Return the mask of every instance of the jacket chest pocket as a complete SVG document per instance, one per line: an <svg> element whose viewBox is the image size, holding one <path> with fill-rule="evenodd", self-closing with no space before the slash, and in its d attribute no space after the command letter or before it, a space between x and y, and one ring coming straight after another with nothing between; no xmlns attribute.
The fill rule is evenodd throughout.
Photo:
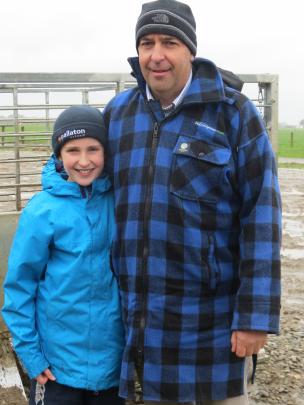
<svg viewBox="0 0 304 405"><path fill-rule="evenodd" d="M171 171L170 191L175 195L182 198L211 203L215 203L225 195L229 194L229 163L231 156L231 149L224 146L206 142L202 140L190 136L182 135L178 139L173 152L173 159Z"/></svg>

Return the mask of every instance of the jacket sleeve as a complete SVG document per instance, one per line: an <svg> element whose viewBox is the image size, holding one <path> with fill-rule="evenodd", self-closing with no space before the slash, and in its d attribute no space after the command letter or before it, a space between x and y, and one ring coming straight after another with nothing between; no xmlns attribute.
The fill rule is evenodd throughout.
<svg viewBox="0 0 304 405"><path fill-rule="evenodd" d="M26 369L30 377L34 378L49 366L49 364L42 351L38 333L36 329L35 314L35 302L40 280L45 270L49 255L49 245L51 238L51 234L50 227L42 221L39 215L31 214L27 206L21 215L9 256L8 266L8 270L4 284L4 305L2 311L3 317L12 335L14 347L18 356Z"/></svg>
<svg viewBox="0 0 304 405"><path fill-rule="evenodd" d="M232 330L251 330L264 331L270 333L278 333L279 329L280 297L280 256L281 234L281 201L275 160L268 135L259 113L248 99L243 106L240 121L240 142L238 152L238 178L239 190L242 202L240 213L240 223L241 229L239 241L240 257L239 270L240 284L236 298L235 307L232 325Z"/></svg>

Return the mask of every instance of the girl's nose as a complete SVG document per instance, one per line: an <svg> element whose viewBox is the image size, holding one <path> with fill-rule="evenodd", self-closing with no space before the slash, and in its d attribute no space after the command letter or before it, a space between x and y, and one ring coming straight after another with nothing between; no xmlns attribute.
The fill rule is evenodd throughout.
<svg viewBox="0 0 304 405"><path fill-rule="evenodd" d="M89 163L89 160L87 155L86 153L82 153L79 158L79 162L78 160L79 165L84 166L82 167L86 167Z"/></svg>

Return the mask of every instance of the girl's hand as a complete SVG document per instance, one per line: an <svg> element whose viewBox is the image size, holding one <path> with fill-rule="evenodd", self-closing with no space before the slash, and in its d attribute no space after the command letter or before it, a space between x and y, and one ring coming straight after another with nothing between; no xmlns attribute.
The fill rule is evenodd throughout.
<svg viewBox="0 0 304 405"><path fill-rule="evenodd" d="M37 382L41 385L44 385L48 380L55 381L56 379L55 377L49 369L45 369L43 372L36 377Z"/></svg>

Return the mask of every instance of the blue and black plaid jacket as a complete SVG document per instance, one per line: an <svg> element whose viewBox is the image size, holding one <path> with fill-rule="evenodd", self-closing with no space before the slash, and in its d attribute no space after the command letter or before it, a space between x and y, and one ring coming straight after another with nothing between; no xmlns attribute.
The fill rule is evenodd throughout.
<svg viewBox="0 0 304 405"><path fill-rule="evenodd" d="M277 334L279 325L280 291L280 267L281 207L275 162L269 139L262 121L251 101L237 91L224 86L217 68L209 61L197 58L193 65L194 77L186 96L173 114L165 118L158 102L146 100L145 83L139 68L138 59L134 58L130 62L139 87L122 92L109 103L103 114L109 135L109 168L114 180L117 232L113 248L113 263L119 279L127 341L123 359L120 392L123 397L133 398L134 394L134 373L139 370L145 400L187 402L204 398L221 399L241 395L243 391L244 360L236 357L231 351L231 330L259 330Z"/></svg>

